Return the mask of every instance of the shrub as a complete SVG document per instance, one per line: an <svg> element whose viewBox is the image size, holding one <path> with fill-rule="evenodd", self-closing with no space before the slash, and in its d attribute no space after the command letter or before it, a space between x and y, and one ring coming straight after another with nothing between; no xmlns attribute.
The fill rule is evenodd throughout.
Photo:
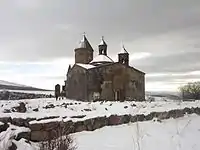
<svg viewBox="0 0 200 150"><path fill-rule="evenodd" d="M179 89L181 93L183 99L193 99L195 100L200 99L200 82L194 82L192 83L188 83L185 85L180 87Z"/></svg>
<svg viewBox="0 0 200 150"><path fill-rule="evenodd" d="M54 140L50 140L45 142L42 142L41 145L40 149L43 150L75 150L76 148L77 147L73 146L73 139L69 136L62 136Z"/></svg>
<svg viewBox="0 0 200 150"><path fill-rule="evenodd" d="M54 131L55 133L53 135L49 136L48 141L42 142L41 143L40 149L43 150L75 150L76 148L76 147L73 140L71 136L68 135L68 129L69 131L71 127L66 127L64 122L62 122L58 128L58 129Z"/></svg>

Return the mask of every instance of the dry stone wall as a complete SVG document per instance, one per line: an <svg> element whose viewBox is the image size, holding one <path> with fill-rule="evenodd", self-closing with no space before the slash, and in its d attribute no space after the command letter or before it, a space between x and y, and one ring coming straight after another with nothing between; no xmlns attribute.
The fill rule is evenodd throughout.
<svg viewBox="0 0 200 150"><path fill-rule="evenodd" d="M57 121L45 123L40 123L30 124L29 122L33 120L35 120L35 118L22 119L20 118L0 118L0 122L7 123L9 122L18 126L23 126L27 127L31 129L31 133L24 133L20 134L20 138L25 138L25 139L37 142L50 140L61 136L73 133L84 131L93 131L97 129L101 128L105 126L109 126L125 124L131 122L133 123L139 121L146 121L151 120L154 118L158 118L160 121L164 119L175 118L183 117L186 114L191 114L196 113L194 114L200 115L200 108L196 107L197 108L188 108L171 110L167 112L168 111L160 112L150 112L152 113L146 115L142 114L138 114L133 116L131 115L112 115L108 117L99 117L88 119L87 120L74 122L70 121L64 122L60 121L60 122Z"/></svg>

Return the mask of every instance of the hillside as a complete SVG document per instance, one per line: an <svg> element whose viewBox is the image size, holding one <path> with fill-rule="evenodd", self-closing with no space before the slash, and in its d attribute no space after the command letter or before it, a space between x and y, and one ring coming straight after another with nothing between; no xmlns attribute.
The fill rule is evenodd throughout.
<svg viewBox="0 0 200 150"><path fill-rule="evenodd" d="M0 90L18 90L33 91L49 91L51 90L42 89L33 87L20 84L10 82L2 80L0 80Z"/></svg>

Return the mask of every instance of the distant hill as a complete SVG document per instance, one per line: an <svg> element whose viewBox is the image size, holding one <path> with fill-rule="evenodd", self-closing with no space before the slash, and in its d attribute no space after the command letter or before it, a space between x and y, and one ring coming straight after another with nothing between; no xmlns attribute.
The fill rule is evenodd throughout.
<svg viewBox="0 0 200 150"><path fill-rule="evenodd" d="M0 90L17 90L32 91L49 91L51 90L42 89L33 87L20 84L10 82L2 80L0 80Z"/></svg>
<svg viewBox="0 0 200 150"><path fill-rule="evenodd" d="M146 95L148 95L154 97L165 97L171 99L178 100L182 99L181 98L178 92L173 92L159 91L155 92L154 90L154 92L148 91L146 91Z"/></svg>

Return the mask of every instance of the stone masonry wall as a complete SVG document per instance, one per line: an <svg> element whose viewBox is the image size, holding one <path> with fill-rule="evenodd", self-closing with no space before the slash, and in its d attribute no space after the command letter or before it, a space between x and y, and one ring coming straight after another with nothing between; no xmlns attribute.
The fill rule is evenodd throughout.
<svg viewBox="0 0 200 150"><path fill-rule="evenodd" d="M0 122L7 123L9 122L15 125L19 126L23 126L27 127L31 129L31 133L22 135L21 134L22 138L25 138L29 140L38 142L53 139L61 136L62 135L70 134L72 133L84 131L92 131L101 128L105 126L119 125L124 124L131 122L144 121L152 120L154 118L158 118L159 120L182 117L186 114L191 114L196 113L194 114L200 115L200 108L196 107L197 108L190 108L178 109L162 112L151 112L151 113L147 115L141 114L133 115L135 116L129 115L112 115L108 117L100 117L89 119L83 121L71 122L73 121L61 122L56 121L47 123L42 123L30 124L29 122L37 119L33 118L24 119L18 118L0 118ZM73 116L76 117L85 117L83 116Z"/></svg>

